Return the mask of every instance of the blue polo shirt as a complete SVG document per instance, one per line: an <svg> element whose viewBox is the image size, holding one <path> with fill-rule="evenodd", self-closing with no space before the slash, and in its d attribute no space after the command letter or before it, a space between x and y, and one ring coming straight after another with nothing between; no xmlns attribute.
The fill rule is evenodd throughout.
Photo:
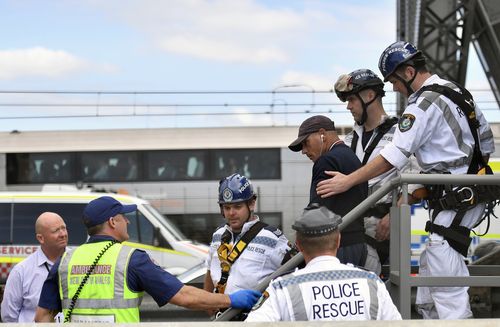
<svg viewBox="0 0 500 327"><path fill-rule="evenodd" d="M160 307L168 303L171 298L184 286L182 282L172 275L154 263L146 252L138 249L134 251L129 261L127 272L127 282L130 289L137 292L145 291L151 296ZM59 290L59 282L58 269L60 262L60 258L53 266L47 278L44 283L39 300L38 306L46 309L62 311ZM111 236L98 235L90 237L87 243L103 242L113 240Z"/></svg>

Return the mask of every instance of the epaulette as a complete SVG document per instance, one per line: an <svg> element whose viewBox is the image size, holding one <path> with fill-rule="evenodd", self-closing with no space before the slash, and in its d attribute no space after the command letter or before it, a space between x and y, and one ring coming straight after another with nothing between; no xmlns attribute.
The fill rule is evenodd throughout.
<svg viewBox="0 0 500 327"><path fill-rule="evenodd" d="M282 236L283 234L283 232L278 228L273 226L267 225L264 229L269 231L276 235L278 238Z"/></svg>

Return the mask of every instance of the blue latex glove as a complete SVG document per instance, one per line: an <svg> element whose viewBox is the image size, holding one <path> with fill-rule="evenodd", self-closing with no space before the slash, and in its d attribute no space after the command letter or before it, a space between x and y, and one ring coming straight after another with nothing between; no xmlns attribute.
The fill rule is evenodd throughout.
<svg viewBox="0 0 500 327"><path fill-rule="evenodd" d="M250 310L262 295L262 293L258 291L254 290L239 290L229 295L231 302L231 307L234 308L246 310Z"/></svg>

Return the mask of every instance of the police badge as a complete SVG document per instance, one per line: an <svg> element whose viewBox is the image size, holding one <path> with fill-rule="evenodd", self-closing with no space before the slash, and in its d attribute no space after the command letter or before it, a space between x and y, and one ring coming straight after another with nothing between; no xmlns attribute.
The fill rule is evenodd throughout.
<svg viewBox="0 0 500 327"><path fill-rule="evenodd" d="M224 188L223 194L223 198L225 202L229 202L232 201L233 197L233 195L232 191L228 188L226 188L225 190Z"/></svg>
<svg viewBox="0 0 500 327"><path fill-rule="evenodd" d="M403 114L401 118L399 120L399 129L401 132L405 132L411 129L415 120L415 116L411 114Z"/></svg>

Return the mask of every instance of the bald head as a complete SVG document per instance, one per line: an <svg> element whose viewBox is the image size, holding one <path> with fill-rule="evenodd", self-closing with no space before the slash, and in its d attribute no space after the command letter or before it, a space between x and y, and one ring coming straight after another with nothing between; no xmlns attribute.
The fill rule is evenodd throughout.
<svg viewBox="0 0 500 327"><path fill-rule="evenodd" d="M54 224L55 223L64 223L63 219L56 213L50 212L43 212L37 219L35 225L35 229L36 233L40 233L50 225Z"/></svg>
<svg viewBox="0 0 500 327"><path fill-rule="evenodd" d="M58 214L51 212L43 212L37 219L35 225L36 238L39 242L44 253L50 259L55 259L63 253L67 245L68 237L65 221Z"/></svg>

